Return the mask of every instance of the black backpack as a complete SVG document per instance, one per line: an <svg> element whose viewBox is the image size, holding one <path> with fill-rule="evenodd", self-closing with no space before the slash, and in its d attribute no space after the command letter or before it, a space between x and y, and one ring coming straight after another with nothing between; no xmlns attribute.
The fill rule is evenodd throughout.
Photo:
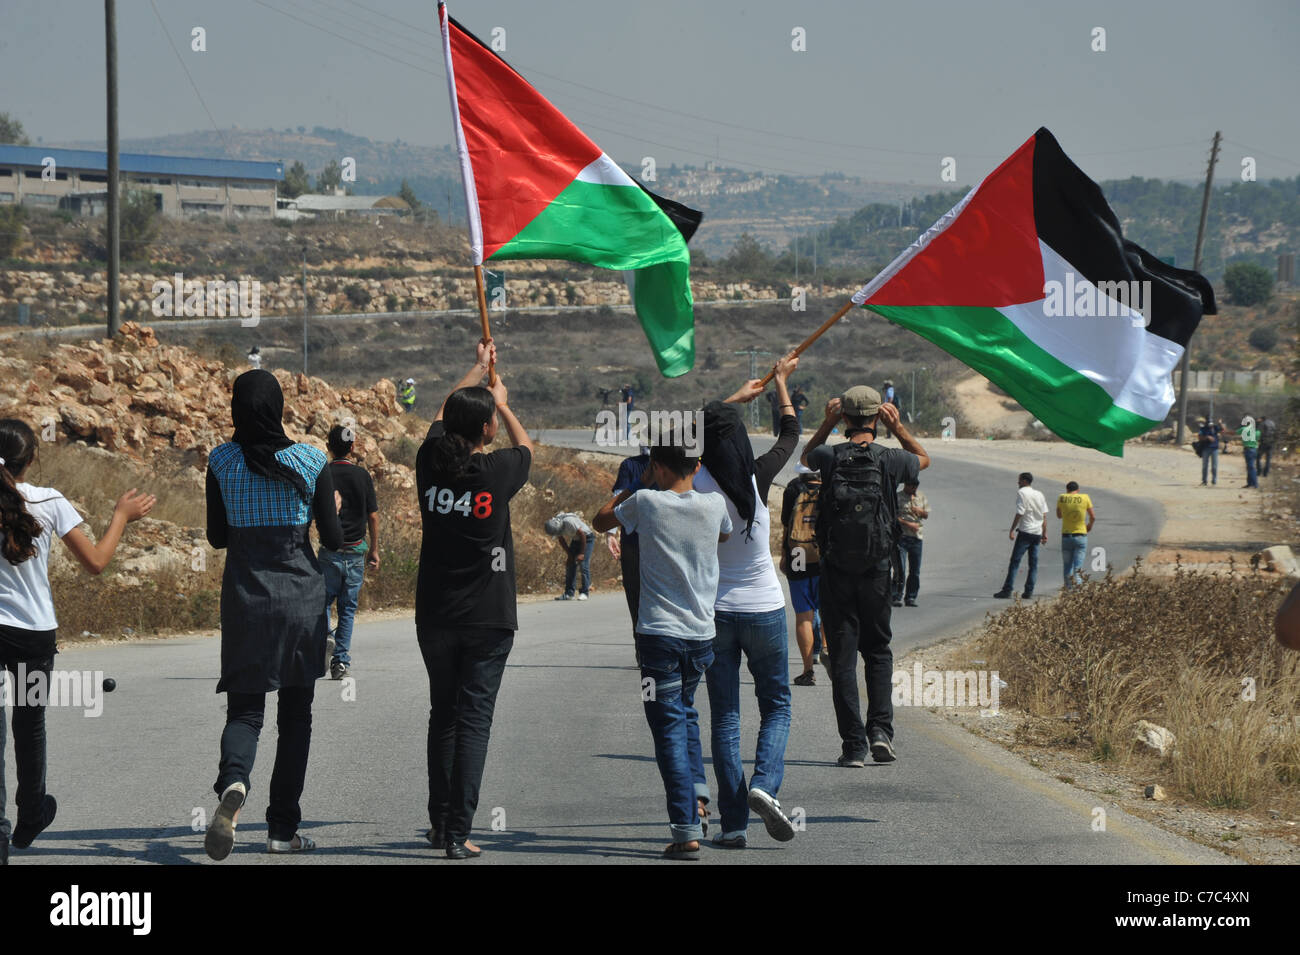
<svg viewBox="0 0 1300 955"><path fill-rule="evenodd" d="M898 526L891 513L889 497L895 490L887 487L881 461L884 451L873 443L860 444L849 441L835 446L830 480L823 485L817 532L819 548L824 561L840 568L874 567L891 558L897 542Z"/></svg>

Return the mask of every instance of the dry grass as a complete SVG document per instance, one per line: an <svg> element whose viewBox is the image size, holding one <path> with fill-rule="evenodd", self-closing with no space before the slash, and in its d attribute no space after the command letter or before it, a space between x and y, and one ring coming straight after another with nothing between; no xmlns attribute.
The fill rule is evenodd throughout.
<svg viewBox="0 0 1300 955"><path fill-rule="evenodd" d="M54 576L51 582L62 640L77 640L84 636L114 638L170 632L181 632L216 628L219 624L220 568L201 576L181 571L163 571L142 580L137 586L127 586L112 572L94 578L78 571Z"/></svg>
<svg viewBox="0 0 1300 955"><path fill-rule="evenodd" d="M1142 575L1140 567L1130 576L1089 581L1051 603L1017 605L990 621L987 646L990 662L1010 684L1002 699L1027 711L1033 738L1051 737L1050 723L1062 728L1054 743L1088 748L1095 759L1150 764L1185 795L1208 805L1241 808L1267 800L1300 808L1300 656L1281 649L1272 638L1272 617L1293 582L1259 575L1199 574L1177 569L1172 578ZM1133 724L1142 718L1170 729L1177 739L1172 753L1160 760L1134 741Z"/></svg>

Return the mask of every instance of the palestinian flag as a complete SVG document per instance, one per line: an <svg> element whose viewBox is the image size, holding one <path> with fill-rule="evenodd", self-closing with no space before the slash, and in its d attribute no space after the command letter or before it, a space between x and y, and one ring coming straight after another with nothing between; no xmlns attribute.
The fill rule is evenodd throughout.
<svg viewBox="0 0 1300 955"><path fill-rule="evenodd" d="M689 255L686 244L702 218L699 212L657 196L640 186L508 64L448 15L444 3L438 5L454 124L468 208L471 245L475 264L511 259L567 259L624 272L635 308L663 376L676 377L690 370L694 361L693 302L689 284Z"/></svg>
<svg viewBox="0 0 1300 955"><path fill-rule="evenodd" d="M1006 391L1055 433L1073 443L1121 457L1124 440L1144 433L1164 421L1175 399L1170 378L1203 314L1216 312L1212 286L1198 273L1168 266L1122 236L1119 222L1097 186L1066 156L1049 130L1041 129L854 297L853 301L937 344Z"/></svg>

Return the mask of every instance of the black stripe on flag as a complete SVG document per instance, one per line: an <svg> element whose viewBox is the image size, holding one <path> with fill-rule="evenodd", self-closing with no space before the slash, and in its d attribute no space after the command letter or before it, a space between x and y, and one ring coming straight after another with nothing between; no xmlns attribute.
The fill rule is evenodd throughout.
<svg viewBox="0 0 1300 955"><path fill-rule="evenodd" d="M1217 313L1212 285L1199 273L1168 265L1134 243L1123 238L1120 224L1098 185L1071 161L1050 131L1041 127L1036 134L1033 175L1034 217L1039 238L1095 285L1101 282L1151 281L1151 301L1142 303L1147 308L1148 331L1185 348L1203 314Z"/></svg>
<svg viewBox="0 0 1300 955"><path fill-rule="evenodd" d="M678 229L684 240L688 243L702 221L703 214L682 204L658 195L647 189L639 180L634 180L642 189L659 207Z"/></svg>

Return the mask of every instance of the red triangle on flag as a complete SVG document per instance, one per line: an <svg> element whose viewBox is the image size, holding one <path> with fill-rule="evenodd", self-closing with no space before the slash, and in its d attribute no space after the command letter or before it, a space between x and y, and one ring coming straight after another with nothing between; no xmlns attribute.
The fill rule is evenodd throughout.
<svg viewBox="0 0 1300 955"><path fill-rule="evenodd" d="M602 150L495 53L440 9L446 19L450 46L450 68L454 70L454 89L462 133L472 172L482 230L482 258L489 258L541 213L576 178L579 172L602 155Z"/></svg>
<svg viewBox="0 0 1300 955"><path fill-rule="evenodd" d="M935 236L864 302L867 306L955 306L996 307L1036 301L1043 298L1044 273L1034 212L1034 149L1036 138L1032 137L979 184L975 193L950 225Z"/></svg>

